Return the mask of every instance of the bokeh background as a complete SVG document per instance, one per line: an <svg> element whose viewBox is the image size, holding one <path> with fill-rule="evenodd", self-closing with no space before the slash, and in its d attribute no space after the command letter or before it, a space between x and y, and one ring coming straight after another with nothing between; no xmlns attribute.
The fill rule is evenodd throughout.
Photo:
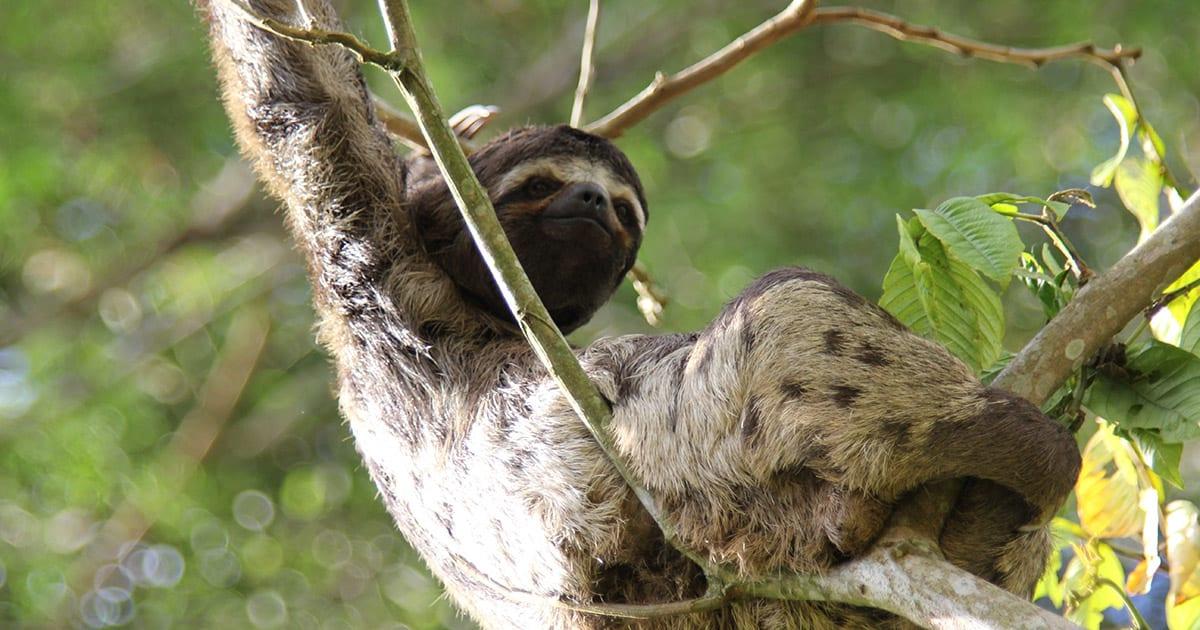
<svg viewBox="0 0 1200 630"><path fill-rule="evenodd" d="M6 2L0 21L0 627L465 627L377 502L331 396L328 360L313 341L311 306L301 263L282 229L276 202L264 198L236 152L218 99L201 26L188 3L143 0ZM848 25L811 29L766 51L724 77L671 104L620 139L645 181L652 215L642 259L669 297L663 330L699 328L752 278L776 266L798 264L826 271L873 298L896 247L894 214L959 195L1001 190L1043 196L1065 187L1086 187L1091 167L1115 152L1118 132L1100 97L1116 90L1107 72L1079 61L1034 70L957 57ZM1172 149L1171 166L1193 189L1200 156L1200 25L1194 0L1099 0L1092 2L977 2L973 0L895 0L858 3L991 41L1031 46L1086 40L1144 46L1131 78L1143 109ZM570 109L587 2L496 0L450 3L414 0L411 6L435 86L450 111L475 103L499 105L504 113L485 136L516 124L562 122ZM589 115L595 118L645 86L656 70L676 70L719 47L785 5L785 1L605 1ZM1136 242L1136 225L1108 190L1093 189L1098 208L1074 210L1065 225L1088 261L1103 269ZM633 290L628 285L575 339L651 330L636 311ZM1018 289L1006 296L1010 350L1041 326L1040 309ZM377 43L384 41L373 1L340 1L351 29ZM1196 451L1183 462L1192 500L1200 483ZM382 75L370 72L376 91L400 103Z"/></svg>

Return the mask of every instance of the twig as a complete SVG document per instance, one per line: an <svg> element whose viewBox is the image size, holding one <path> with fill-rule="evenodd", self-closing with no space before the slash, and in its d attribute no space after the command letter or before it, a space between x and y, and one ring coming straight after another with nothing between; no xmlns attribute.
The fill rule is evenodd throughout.
<svg viewBox="0 0 1200 630"><path fill-rule="evenodd" d="M419 126L411 116L393 107L390 103L376 95L372 94L372 100L376 109L377 116L389 133L398 138L411 149L424 152L429 152ZM478 144L470 139L459 135L458 140L465 153L469 155L478 149Z"/></svg>
<svg viewBox="0 0 1200 630"><path fill-rule="evenodd" d="M1129 101L1137 115L1136 123L1148 128L1149 124L1145 118L1138 100L1129 82L1124 60L1117 60L1108 66L1113 79L1123 96ZM1166 156L1159 153L1159 147L1153 142L1142 142L1143 151L1152 151L1159 168L1164 184L1174 189L1181 197L1190 194L1188 190L1180 185L1166 161ZM1130 133L1134 133L1131 128Z"/></svg>
<svg viewBox="0 0 1200 630"><path fill-rule="evenodd" d="M845 23L860 25L883 33L900 40L920 43L966 56L1033 67L1060 60L1081 59L1111 67L1140 56L1140 49L1117 46L1111 49L1100 48L1089 42L1046 48L1029 49L996 45L943 32L936 28L908 23L895 15L854 7L833 7L813 9L815 2L796 0L786 9L708 57L673 75L658 74L651 85L606 116L587 127L587 131L611 138L616 137L674 98L721 75L751 55L783 38L811 25Z"/></svg>
<svg viewBox="0 0 1200 630"><path fill-rule="evenodd" d="M593 53L598 25L600 10L599 0L590 0L589 8L581 54L579 81L575 93L570 120L570 126L579 127L582 122L585 101L592 82L594 70Z"/></svg>
<svg viewBox="0 0 1200 630"><path fill-rule="evenodd" d="M629 271L628 275L638 296L637 307L647 322L652 326L659 326L661 322L661 316L669 299L657 286L649 272L639 260Z"/></svg>
<svg viewBox="0 0 1200 630"><path fill-rule="evenodd" d="M1043 208L1042 215L1035 215L1023 213L1014 213L1010 215L1014 218L1031 222L1040 225L1056 248L1062 253L1081 286L1093 277L1094 273L1084 262L1081 255L1068 238L1049 209Z"/></svg>
<svg viewBox="0 0 1200 630"><path fill-rule="evenodd" d="M286 39L310 45L336 44L351 52L362 63L370 63L387 70L400 71L407 65L408 59L405 51L396 50L385 52L372 48L352 34L338 31L330 31L318 28L300 28L292 26L270 17L260 15L241 0L219 0L239 10L250 21L264 30Z"/></svg>
<svg viewBox="0 0 1200 630"><path fill-rule="evenodd" d="M697 87L728 71L742 61L764 48L808 25L812 18L815 2L811 0L793 0L784 10L738 38L712 55L673 75L658 74L650 85L611 113L586 127L587 131L604 137L615 138L672 99Z"/></svg>
<svg viewBox="0 0 1200 630"><path fill-rule="evenodd" d="M1119 596L1124 604L1134 623L1136 630L1152 630L1152 628L1140 612L1128 594L1122 586L1105 577L1098 577L1095 582L1101 586L1105 586L1116 592Z"/></svg>
<svg viewBox="0 0 1200 630"><path fill-rule="evenodd" d="M1200 287L1200 277L1179 288L1163 294L1152 302L1144 311L1144 315L1148 319L1171 302L1183 296Z"/></svg>
<svg viewBox="0 0 1200 630"><path fill-rule="evenodd" d="M964 56L1037 68L1047 63L1070 59L1079 59L1111 65L1119 64L1126 59L1137 59L1141 54L1140 48L1125 48L1119 44L1110 49L1101 48L1088 41L1048 48L1022 48L999 45L955 35L930 26L912 24L894 15L857 7L829 7L817 10L812 23L817 24L848 23L859 25L883 33L901 41L920 43Z"/></svg>

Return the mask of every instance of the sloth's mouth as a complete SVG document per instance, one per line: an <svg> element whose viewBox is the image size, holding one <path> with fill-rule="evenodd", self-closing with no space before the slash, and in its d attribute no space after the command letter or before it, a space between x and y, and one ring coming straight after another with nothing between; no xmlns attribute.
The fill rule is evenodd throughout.
<svg viewBox="0 0 1200 630"><path fill-rule="evenodd" d="M607 225L596 217L585 215L552 216L542 215L544 221L556 227L565 227L573 231L581 229L598 229L607 237L611 239L613 235L611 231Z"/></svg>

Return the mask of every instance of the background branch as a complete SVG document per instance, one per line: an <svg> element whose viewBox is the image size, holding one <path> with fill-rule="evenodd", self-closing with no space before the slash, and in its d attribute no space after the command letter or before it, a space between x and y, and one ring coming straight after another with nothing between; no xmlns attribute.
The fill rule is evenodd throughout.
<svg viewBox="0 0 1200 630"><path fill-rule="evenodd" d="M180 422L170 441L156 459L151 477L159 482L153 495L135 491L121 502L99 528L95 542L85 555L72 567L71 576L75 583L83 585L90 582L98 567L114 561L119 564L124 554L128 554L158 520L161 500L179 492L196 471L227 424L256 369L265 347L269 328L268 318L264 308L257 307L238 311L230 325L225 343L198 395L194 406Z"/></svg>
<svg viewBox="0 0 1200 630"><path fill-rule="evenodd" d="M578 84L575 93L570 120L570 126L579 127L582 122L584 106L587 94L590 88L594 71L593 53L598 25L600 9L598 0L590 0L589 9L581 52L580 71Z"/></svg>
<svg viewBox="0 0 1200 630"><path fill-rule="evenodd" d="M1054 61L1070 59L1081 59L1101 64L1108 68L1119 67L1126 60L1136 59L1142 52L1137 48L1126 49L1118 45L1111 49L1100 48L1089 42L1039 49L1017 48L992 44L943 32L936 28L908 23L899 17L884 13L855 7L832 7L815 9L815 2L794 0L787 8L706 58L673 75L658 74L651 85L606 116L587 126L587 130L598 135L615 138L673 99L719 76L762 49L810 25L844 23L857 24L883 33L900 40L924 44L966 56L1035 67Z"/></svg>

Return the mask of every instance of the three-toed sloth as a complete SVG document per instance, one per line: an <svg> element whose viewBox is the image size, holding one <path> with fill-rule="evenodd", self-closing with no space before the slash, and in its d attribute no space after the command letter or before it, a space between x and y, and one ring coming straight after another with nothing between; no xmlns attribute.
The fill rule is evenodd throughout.
<svg viewBox="0 0 1200 630"><path fill-rule="evenodd" d="M488 628L595 628L618 623L552 602L660 602L698 596L705 586L701 572L668 545L516 330L440 175L398 157L375 116L356 62L345 50L292 43L258 29L223 2L205 7L226 105L241 146L288 209L288 223L308 262L322 341L337 362L339 402L367 467L399 528L465 611ZM620 452L674 522L683 545L747 574L817 571L864 551L904 494L935 479L969 479L939 541L949 560L1015 592L1028 594L1046 562L1046 523L1072 488L1080 461L1073 436L1021 398L982 385L963 363L826 275L795 268L773 272L752 283L703 330L694 333L600 339L577 353L587 372L613 407L611 431ZM607 300L632 264L648 220L648 207L637 173L623 154L605 139L563 126L512 130L470 158L526 271L559 326L566 332L579 327ZM837 605L749 600L711 612L640 622L653 628L813 628L892 623L884 614ZM313 25L298 17L295 0L257 0L254 9L293 24L341 28L327 1L304 0Z"/></svg>

